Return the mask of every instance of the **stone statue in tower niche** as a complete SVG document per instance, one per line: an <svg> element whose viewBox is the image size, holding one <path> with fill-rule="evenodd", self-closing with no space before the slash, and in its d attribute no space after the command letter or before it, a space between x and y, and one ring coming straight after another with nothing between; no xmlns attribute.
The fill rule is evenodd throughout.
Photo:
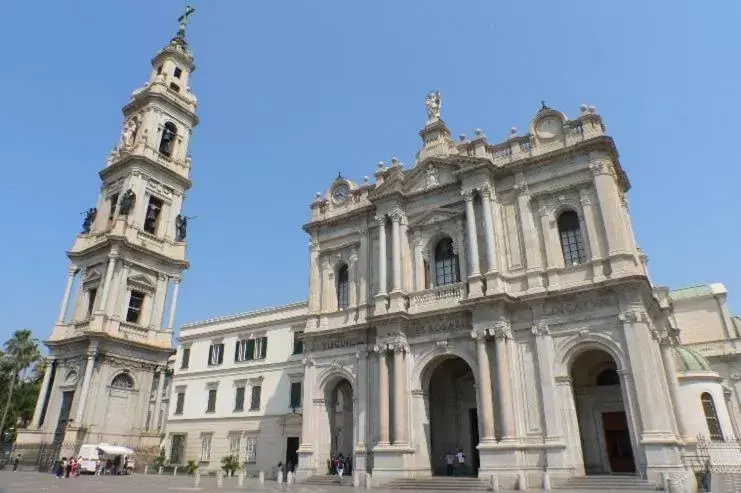
<svg viewBox="0 0 741 493"><path fill-rule="evenodd" d="M426 187L428 188L436 186L439 184L439 180L438 173L437 169L431 164L426 168Z"/></svg>
<svg viewBox="0 0 741 493"><path fill-rule="evenodd" d="M176 231L176 241L185 241L187 234L187 227L188 217L178 214L175 219Z"/></svg>
<svg viewBox="0 0 741 493"><path fill-rule="evenodd" d="M122 138L121 146L124 148L129 148L134 146L138 132L139 126L137 118L131 118L126 122L123 133Z"/></svg>
<svg viewBox="0 0 741 493"><path fill-rule="evenodd" d="M425 99L425 103L427 114L428 120L427 118L428 123L435 121L440 120L441 102L441 96L440 91L430 91L427 95Z"/></svg>
<svg viewBox="0 0 741 493"><path fill-rule="evenodd" d="M130 212L135 203L136 197L135 193L129 188L124 194L121 200L119 208L119 215L123 216L127 216Z"/></svg>
<svg viewBox="0 0 741 493"><path fill-rule="evenodd" d="M90 208L84 213L85 217L82 228L82 233L89 233L97 214L97 208Z"/></svg>

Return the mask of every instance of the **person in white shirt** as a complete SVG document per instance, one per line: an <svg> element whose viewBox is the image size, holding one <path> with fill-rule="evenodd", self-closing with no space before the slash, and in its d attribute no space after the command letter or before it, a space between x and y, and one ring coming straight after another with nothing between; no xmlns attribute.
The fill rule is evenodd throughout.
<svg viewBox="0 0 741 493"><path fill-rule="evenodd" d="M454 455L450 452L447 452L446 457L445 455L446 465L446 472L447 476L452 476L454 471L454 463L455 459Z"/></svg>
<svg viewBox="0 0 741 493"><path fill-rule="evenodd" d="M457 453L456 454L456 462L457 462L456 466L457 474L461 475L465 473L465 456L462 450L462 449L459 448Z"/></svg>

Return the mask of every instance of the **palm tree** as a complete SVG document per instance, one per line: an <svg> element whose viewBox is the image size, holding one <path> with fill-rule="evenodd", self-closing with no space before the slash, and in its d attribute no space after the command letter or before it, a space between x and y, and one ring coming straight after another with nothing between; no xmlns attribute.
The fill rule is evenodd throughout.
<svg viewBox="0 0 741 493"><path fill-rule="evenodd" d="M24 372L38 361L41 357L39 349L39 341L32 337L32 330L25 329L15 331L11 339L5 342L5 352L4 359L10 369L8 395L0 424L0 438L5 426L5 422L12 400L13 389L16 382Z"/></svg>

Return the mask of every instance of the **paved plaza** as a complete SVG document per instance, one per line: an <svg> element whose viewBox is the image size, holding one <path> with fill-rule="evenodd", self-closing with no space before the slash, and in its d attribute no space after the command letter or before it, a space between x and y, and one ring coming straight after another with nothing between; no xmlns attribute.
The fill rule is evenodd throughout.
<svg viewBox="0 0 741 493"><path fill-rule="evenodd" d="M273 481L267 481L262 485L255 479L246 479L243 486L238 488L236 478L225 478L223 487L217 489L215 477L202 477L199 487L194 487L193 478L185 476L136 475L132 476L82 476L70 479L57 479L53 475L30 472L22 472L0 471L0 493L40 493L44 492L67 493L184 493L188 492L221 493L261 492L272 493L321 493L325 492L340 493L357 493L365 490L361 488L353 488L351 484L347 486L333 485L327 486L295 484L289 485L279 485ZM374 488L370 490L379 493L399 493L399 490L391 490L383 488ZM640 493L629 490L620 490L620 493ZM599 493L615 493L610 490L600 490ZM581 489L579 493L591 493ZM567 490L554 490L560 492L567 493ZM423 490L427 493L435 493L429 490ZM535 489L527 491L542 491Z"/></svg>

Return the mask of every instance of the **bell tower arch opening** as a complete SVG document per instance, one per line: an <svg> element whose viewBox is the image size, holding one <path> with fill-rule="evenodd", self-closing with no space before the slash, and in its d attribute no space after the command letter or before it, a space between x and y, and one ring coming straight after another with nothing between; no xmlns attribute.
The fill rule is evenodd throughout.
<svg viewBox="0 0 741 493"><path fill-rule="evenodd" d="M451 355L438 357L430 363L422 376L423 391L425 392L429 425L428 434L428 444L431 475L477 475L479 463L477 447L479 443L477 400L474 373L468 363L460 357ZM465 465L461 466L457 465L456 455L461 450L465 458ZM454 467L449 467L450 455L453 459Z"/></svg>

